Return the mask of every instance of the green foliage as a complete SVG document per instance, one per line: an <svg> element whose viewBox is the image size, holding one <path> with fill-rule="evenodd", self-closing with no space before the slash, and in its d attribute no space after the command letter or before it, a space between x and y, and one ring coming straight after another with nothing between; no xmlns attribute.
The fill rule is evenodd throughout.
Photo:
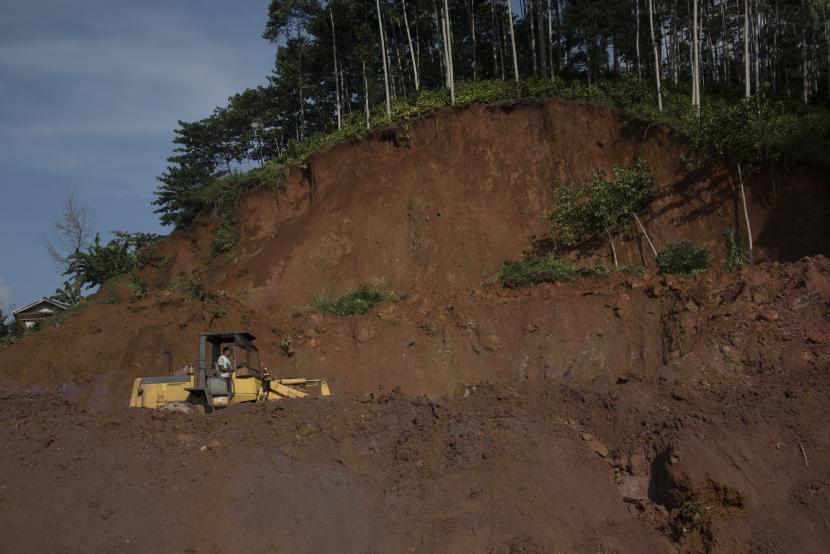
<svg viewBox="0 0 830 554"><path fill-rule="evenodd" d="M648 271L645 266L634 266L620 265L614 270L621 273L633 275L645 275Z"/></svg>
<svg viewBox="0 0 830 554"><path fill-rule="evenodd" d="M201 280L181 273L170 285L169 290L172 292L182 292L191 300L195 302L202 303L209 301L213 298L212 294L207 292Z"/></svg>
<svg viewBox="0 0 830 554"><path fill-rule="evenodd" d="M736 100L725 98L710 97L705 99L700 116L689 113L681 118L681 128L690 138L695 152L708 158L727 159L749 166L757 165L767 160L787 160L824 166L830 165L830 111L822 108L800 108L796 111L779 102L761 103L755 98Z"/></svg>
<svg viewBox="0 0 830 554"><path fill-rule="evenodd" d="M3 312L2 308L0 308L0 340L6 337L9 333L9 326L6 322L8 315Z"/></svg>
<svg viewBox="0 0 830 554"><path fill-rule="evenodd" d="M122 301L116 290L110 288L107 292L104 301L105 304L118 304Z"/></svg>
<svg viewBox="0 0 830 554"><path fill-rule="evenodd" d="M674 518L671 525L673 535L676 540L680 540L686 535L692 532L697 532L702 535L707 552L713 541L712 524L712 506L703 504L697 497L691 497L682 504L674 514Z"/></svg>
<svg viewBox="0 0 830 554"><path fill-rule="evenodd" d="M332 291L314 291L311 304L313 308L339 316L360 315L366 315L378 303L385 300L396 301L398 297L393 291L383 291L378 285L363 284L353 291L342 294Z"/></svg>
<svg viewBox="0 0 830 554"><path fill-rule="evenodd" d="M286 335L282 337L279 345L283 352L289 357L293 357L296 352L296 347L294 339L291 335Z"/></svg>
<svg viewBox="0 0 830 554"><path fill-rule="evenodd" d="M552 230L562 246L572 247L601 235L614 235L621 231L634 215L647 209L655 194L653 178L647 163L639 158L631 167L613 165L611 179L607 179L604 171L596 171L590 181L558 183L554 190L555 205L550 217Z"/></svg>
<svg viewBox="0 0 830 554"><path fill-rule="evenodd" d="M564 260L558 259L552 254L541 256L531 254L518 261L508 260L504 261L502 267L496 275L495 280L499 282L506 288L517 288L540 283L567 282L573 281L578 277L604 277L614 272L641 275L645 274L647 268L640 266L620 266L615 268L599 265L580 267L574 265Z"/></svg>
<svg viewBox="0 0 830 554"><path fill-rule="evenodd" d="M180 274L170 285L169 290L172 292L180 292L184 294L188 300L197 304L207 307L208 312L212 319L220 319L228 314L228 308L221 303L224 293L220 291L218 294L207 290L201 279L196 276L189 276L185 274Z"/></svg>
<svg viewBox="0 0 830 554"><path fill-rule="evenodd" d="M163 223L181 227L218 212L199 192L219 180L230 178L240 187L249 186L233 176L250 168L302 164L307 157L336 143L353 139L366 132L365 102L370 126L407 126L415 119L452 107L444 83L441 30L434 23L436 4L415 0L405 6L418 54L419 91L414 90L407 33L403 33L402 3L301 0L270 0L262 36L274 45L276 55L265 84L235 94L203 120L179 123L174 135L174 149L156 192L157 211ZM639 56L636 29L648 26L643 9L637 26L631 0L573 0L556 4L556 43L550 52L555 69L548 73L546 56L534 52L527 39L535 16L545 18L545 3L535 1L513 16L518 45L516 53L519 77L557 74L557 78L513 81L509 46L503 42L507 3L450 1L448 17L453 36L456 107L531 97L553 97L619 106L635 117L651 121L667 121L696 136L695 143L708 153L748 162L748 158L830 160L827 107L803 110L796 91L803 85L800 64L803 39L821 35L823 9L818 9L816 0L798 6L792 2L781 11L771 3L758 3L758 18L778 21L776 49L768 53L776 72L762 72L760 89L752 100L743 102L740 84L708 79L700 113L692 113L688 80L676 87L664 82L662 111L658 111L654 82L634 77L634 60L642 57L642 75L654 75L651 56ZM670 39L672 51L687 51L691 35L689 5L683 3L659 8L659 25L675 30ZM741 31L740 13L714 11L706 31L713 44L729 44ZM378 11L388 26L385 39L393 65L391 118L386 113L378 28ZM704 74L717 73L714 64L740 65L741 51L725 51L725 59L704 58ZM826 97L828 84L818 78L807 102ZM688 58L680 58L679 74L684 79L691 74Z"/></svg>
<svg viewBox="0 0 830 554"><path fill-rule="evenodd" d="M142 299L146 297L148 293L148 291L146 283L142 281L138 275L134 274L130 276L130 281L122 286L123 288L131 290L135 299ZM112 290L109 292L113 292Z"/></svg>
<svg viewBox="0 0 830 554"><path fill-rule="evenodd" d="M231 251L235 245L238 239L238 222L236 216L226 216L221 218L214 230L212 236L212 249L214 253L222 253Z"/></svg>
<svg viewBox="0 0 830 554"><path fill-rule="evenodd" d="M209 312L213 320L214 319L220 319L229 313L227 308L218 303L212 303L209 309Z"/></svg>
<svg viewBox="0 0 830 554"><path fill-rule="evenodd" d="M552 255L541 256L529 255L520 261L506 260L497 275L497 279L505 288L515 288L539 283L560 281L567 282L574 281L579 269L567 262L557 259Z"/></svg>
<svg viewBox="0 0 830 554"><path fill-rule="evenodd" d="M241 287L237 287L234 291L234 297L240 301L247 300L250 296L250 292L248 289Z"/></svg>
<svg viewBox="0 0 830 554"><path fill-rule="evenodd" d="M24 337L28 331L25 325L15 319L9 326L8 337L12 340L17 340Z"/></svg>
<svg viewBox="0 0 830 554"><path fill-rule="evenodd" d="M725 246L725 255L724 270L730 273L740 269L744 264L747 258L743 251L737 232L733 229L729 229L724 232Z"/></svg>
<svg viewBox="0 0 830 554"><path fill-rule="evenodd" d="M82 300L78 284L68 281L64 281L62 288L56 289L55 294L50 298L69 306L75 305Z"/></svg>
<svg viewBox="0 0 830 554"><path fill-rule="evenodd" d="M77 278L82 286L99 286L114 277L129 272L142 261L142 250L159 239L158 235L143 233L130 233L119 231L114 231L114 238L106 244L102 244L100 234L96 234L95 243L84 252L80 252L72 256L73 262L70 267L76 268Z"/></svg>
<svg viewBox="0 0 830 554"><path fill-rule="evenodd" d="M684 239L670 242L659 252L656 259L657 265L661 273L666 274L685 275L689 276L701 274L709 268L711 261L711 254L708 249L690 240Z"/></svg>

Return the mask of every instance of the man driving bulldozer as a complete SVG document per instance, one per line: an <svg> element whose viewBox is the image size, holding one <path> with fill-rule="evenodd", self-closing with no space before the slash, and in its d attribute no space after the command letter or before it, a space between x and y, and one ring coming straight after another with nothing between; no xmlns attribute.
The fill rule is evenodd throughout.
<svg viewBox="0 0 830 554"><path fill-rule="evenodd" d="M216 364L222 378L229 378L233 370L233 366L229 358L230 352L230 348L226 345L222 350L222 354L217 360Z"/></svg>

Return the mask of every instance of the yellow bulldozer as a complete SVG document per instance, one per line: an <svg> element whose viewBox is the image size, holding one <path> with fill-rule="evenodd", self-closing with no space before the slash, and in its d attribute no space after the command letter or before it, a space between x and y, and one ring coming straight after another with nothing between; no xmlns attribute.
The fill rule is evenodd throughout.
<svg viewBox="0 0 830 554"><path fill-rule="evenodd" d="M210 332L199 335L199 359L194 370L189 370L186 375L175 375L137 378L133 383L129 407L160 409L181 407L185 411L199 411L210 412L233 404L290 398L302 398L310 396L329 396L331 392L325 379L290 378L273 380L268 370L260 365L259 353L254 343L255 337L247 332Z"/></svg>

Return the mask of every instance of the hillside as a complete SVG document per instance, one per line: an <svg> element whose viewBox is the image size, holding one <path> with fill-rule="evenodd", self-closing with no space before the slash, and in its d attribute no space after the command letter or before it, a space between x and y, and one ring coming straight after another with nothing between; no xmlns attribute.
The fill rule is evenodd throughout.
<svg viewBox="0 0 830 554"><path fill-rule="evenodd" d="M743 226L733 168L689 161L686 139L669 127L632 120L611 107L536 99L449 111L320 152L290 171L284 191L248 193L241 201L239 236L231 253L212 252L213 222L175 232L155 247L156 265L140 272L150 291L140 300L118 287L119 303L107 303L105 292L75 315L1 351L4 431L1 487L8 509L0 519L0 531L15 551L146 551L151 543L166 551L205 552L239 550L321 551L628 552L635 551L824 552L830 544L826 459L830 441L822 423L830 380L826 367L830 348L829 171L794 166L754 173L748 187L757 266L724 274L724 231ZM657 276L653 257L634 226L616 244L621 264L649 267L645 275L618 273L520 289L489 284L504 260L550 249L548 213L556 180L577 179L643 157L654 173L659 195L643 221L657 246L678 238L695 239L714 251L714 267L702 277ZM266 365L280 376L326 376L336 396L331 399L234 409L207 418L128 411L125 407L133 378L167 373L165 350L172 350L174 368L193 363L200 331L244 328L256 335ZM362 283L382 283L401 297L362 316L339 317L307 309L315 290L350 290ZM579 264L612 264L607 243L568 253ZM222 483L209 493L223 504L219 514L198 502L203 480ZM61 529L51 537L31 537L31 518L47 518ZM215 520L220 531L207 537L193 516ZM175 283L198 283L207 294L198 300ZM279 346L285 336L294 338L297 353L289 358ZM153 526L175 525L155 535Z"/></svg>

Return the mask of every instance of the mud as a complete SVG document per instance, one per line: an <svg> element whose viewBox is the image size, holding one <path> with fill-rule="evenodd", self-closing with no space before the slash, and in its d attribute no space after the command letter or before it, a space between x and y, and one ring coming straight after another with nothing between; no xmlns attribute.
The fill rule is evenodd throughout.
<svg viewBox="0 0 830 554"><path fill-rule="evenodd" d="M452 112L417 122L412 128L333 148L289 175L285 193L259 193L243 200L244 225L232 259L210 256L210 226L170 236L155 253L167 266L142 270L151 294L138 301L120 288L121 303L91 305L75 316L1 351L0 534L10 552L825 552L830 547L827 400L830 389L830 265L825 222L830 199L826 172L804 167L754 175L749 199L760 264L731 275L721 272L724 229L741 227L731 168L688 166L684 140L665 127L641 125L608 108L553 102L505 104ZM645 223L657 244L682 236L704 242L715 251L715 269L698 278L614 274L512 291L486 284L504 258L550 247L544 216L556 178L576 177L645 156L656 175L661 194ZM278 376L326 376L336 394L330 398L237 407L206 417L125 409L132 378L167 373L165 350L172 350L174 369L195 361L197 334L208 329L247 329L256 334L265 364ZM383 282L403 296L399 302L383 302L368 316L340 318L305 310L314 289L347 289L366 281ZM634 227L617 244L623 263L654 265ZM168 287L181 273L203 281L213 300L203 303ZM607 244L568 254L583 263L611 261ZM297 353L289 357L278 346L285 335L294 338ZM217 318L214 301L228 312Z"/></svg>

